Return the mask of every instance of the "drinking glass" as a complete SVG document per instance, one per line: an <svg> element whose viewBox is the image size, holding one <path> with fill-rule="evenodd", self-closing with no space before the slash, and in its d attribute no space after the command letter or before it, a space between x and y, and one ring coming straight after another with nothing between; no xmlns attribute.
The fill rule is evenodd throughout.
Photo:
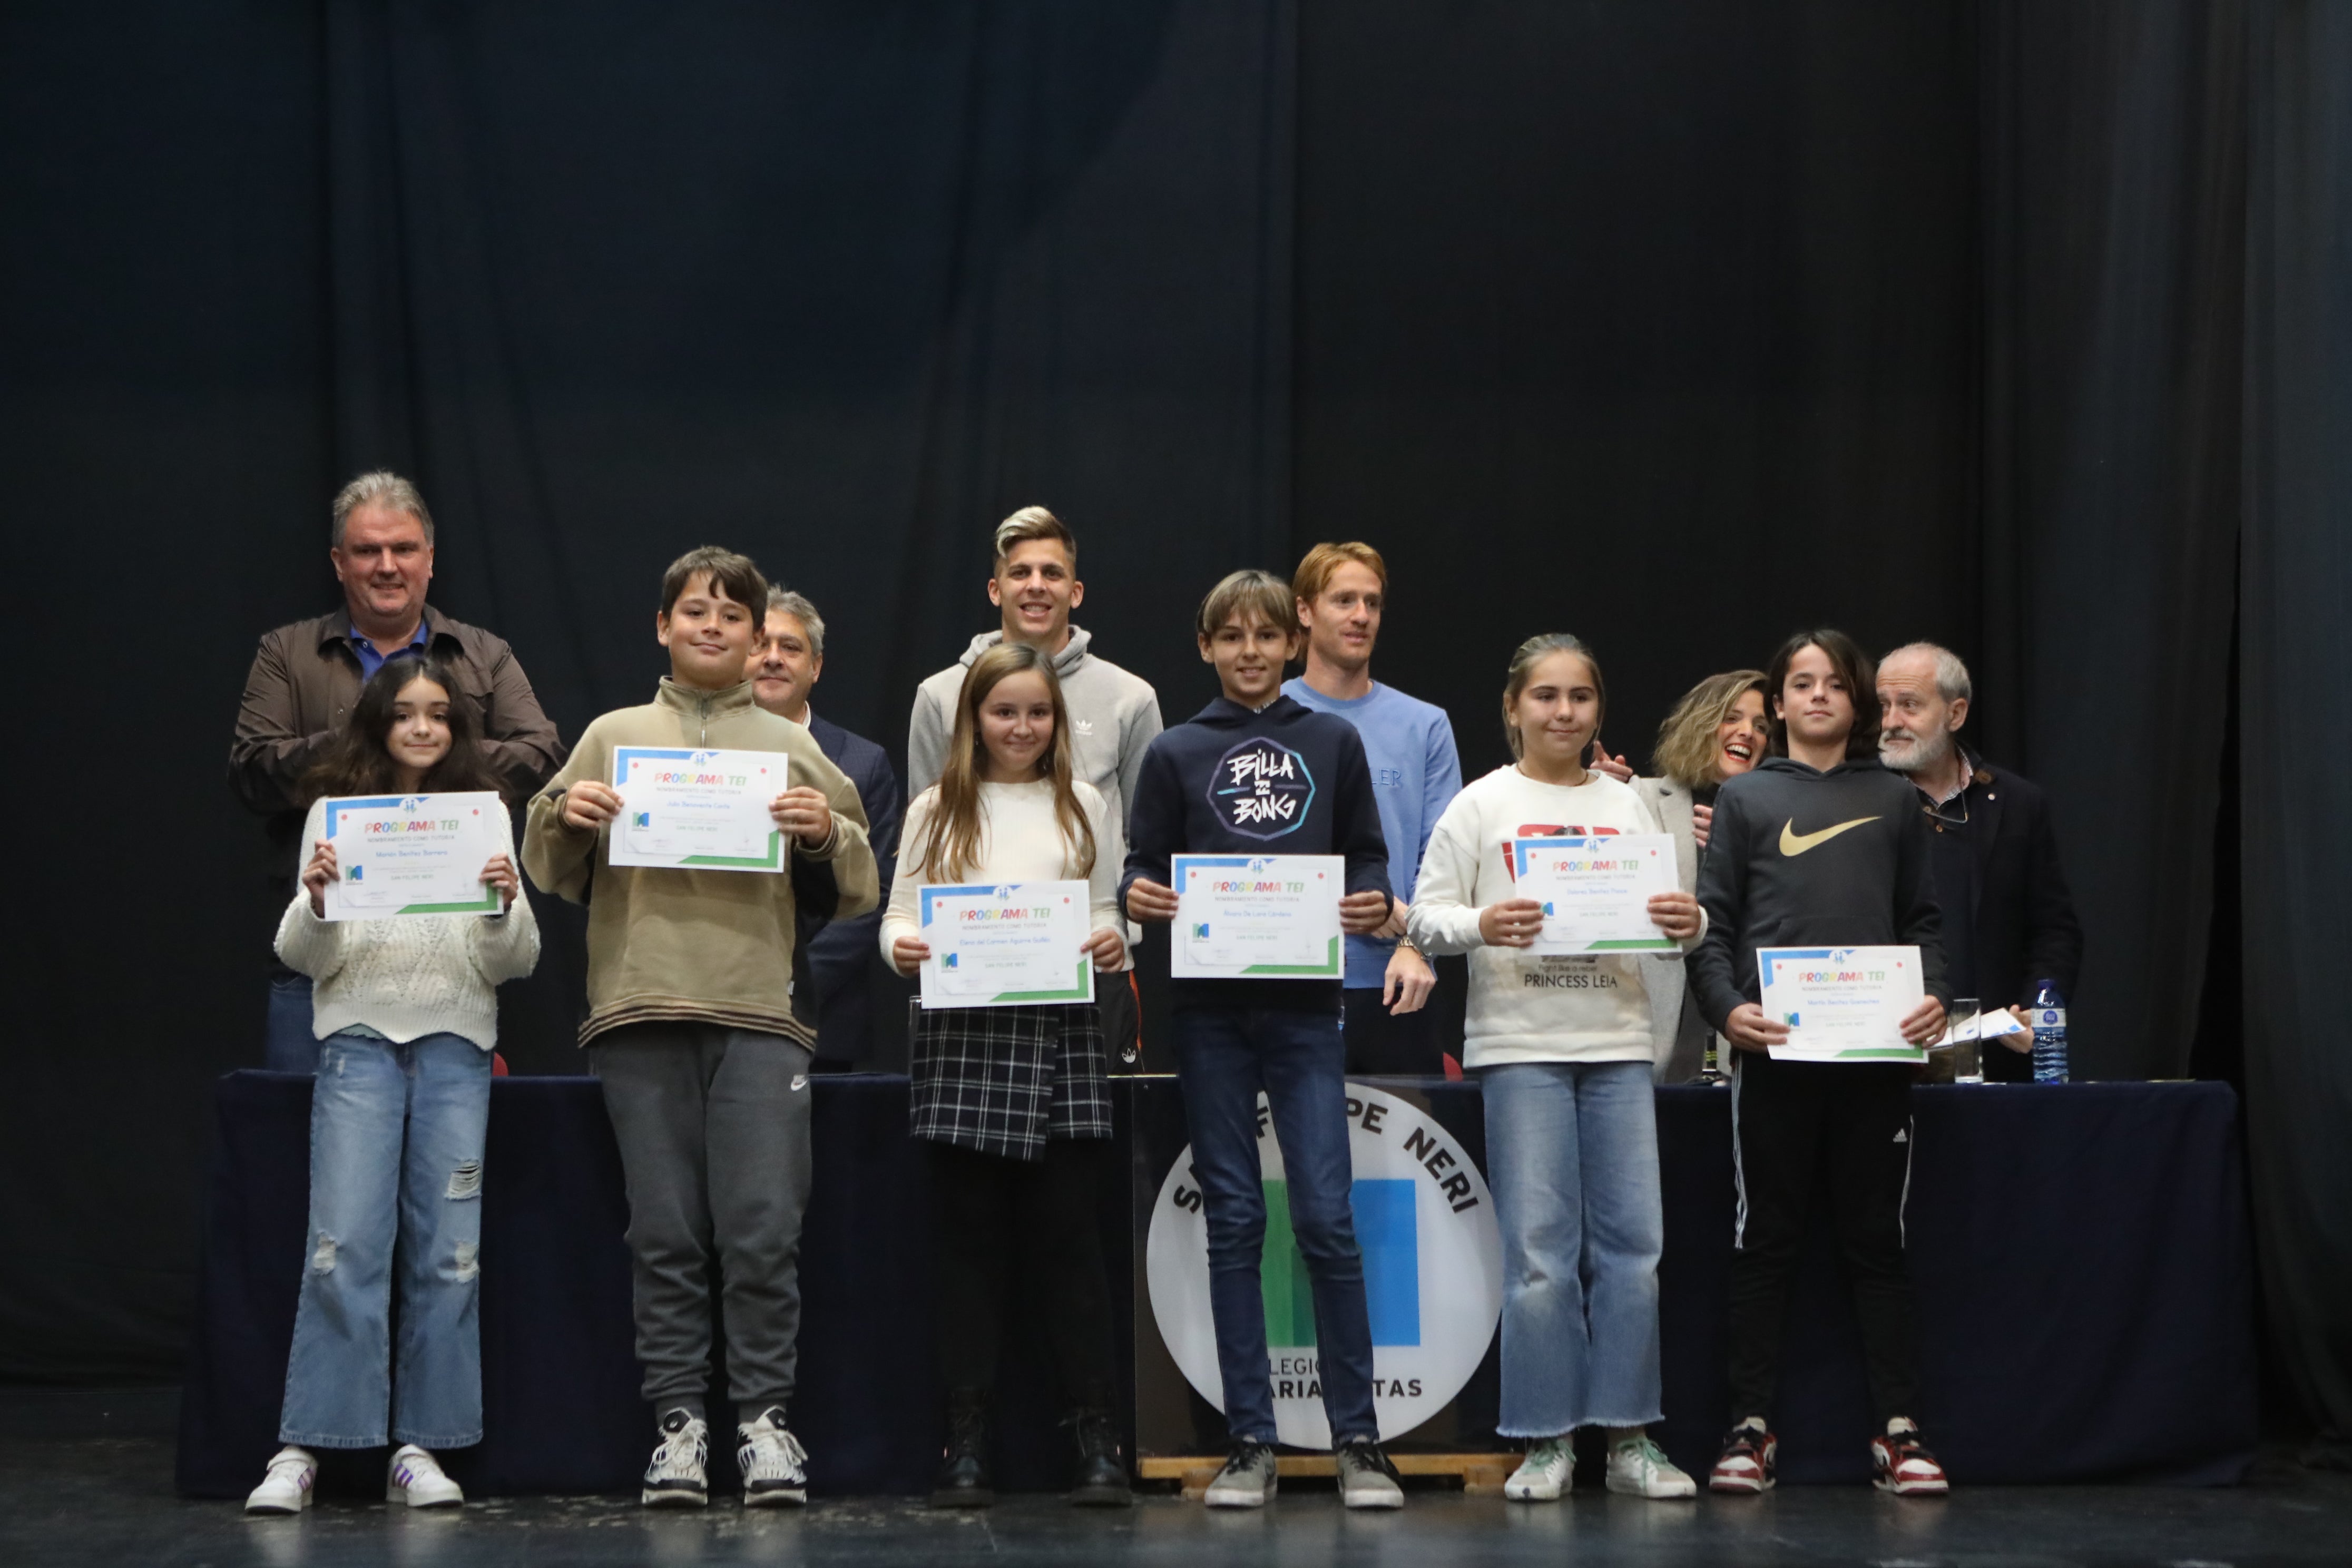
<svg viewBox="0 0 2352 1568"><path fill-rule="evenodd" d="M1981 1042L1976 1037L1980 1010L1977 998L1956 998L1948 1008L1948 1026L1945 1039L1952 1045L1954 1074L1953 1081L1959 1084L1981 1085L1984 1081Z"/></svg>

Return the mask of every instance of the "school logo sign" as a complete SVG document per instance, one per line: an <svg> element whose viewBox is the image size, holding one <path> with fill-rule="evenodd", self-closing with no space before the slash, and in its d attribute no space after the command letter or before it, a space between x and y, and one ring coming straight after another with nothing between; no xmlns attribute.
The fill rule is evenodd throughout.
<svg viewBox="0 0 2352 1568"><path fill-rule="evenodd" d="M1350 1082L1348 1096L1355 1227L1362 1256L1374 1350L1374 1392L1381 1439L1406 1434L1443 1409L1470 1380L1493 1341L1501 1305L1501 1253L1492 1201L1482 1175L1450 1134L1415 1105L1379 1089ZM1260 1275L1278 1435L1284 1444L1328 1449L1331 1436L1324 1410L1310 1277L1292 1235L1281 1155L1265 1100L1260 1099L1258 1146L1268 1220ZM1167 1349L1186 1380L1213 1407L1224 1408L1209 1292L1204 1205L1187 1149L1178 1156L1160 1190L1148 1232L1146 1268L1151 1310Z"/></svg>
<svg viewBox="0 0 2352 1568"><path fill-rule="evenodd" d="M1260 737L1237 743L1223 755L1211 773L1207 801L1231 831L1246 837L1270 840L1294 832L1304 822L1317 788L1303 755L1291 748Z"/></svg>

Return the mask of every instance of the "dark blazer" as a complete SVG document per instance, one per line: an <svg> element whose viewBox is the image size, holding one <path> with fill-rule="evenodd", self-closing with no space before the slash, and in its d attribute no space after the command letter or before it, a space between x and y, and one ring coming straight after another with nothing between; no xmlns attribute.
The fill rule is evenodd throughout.
<svg viewBox="0 0 2352 1568"><path fill-rule="evenodd" d="M803 931L796 960L795 1014L805 1017L812 1006L818 1032L817 1057L831 1062L857 1063L867 1058L872 1042L872 1011L867 977L879 962L878 932L882 910L879 907L866 914L824 924L812 934ZM885 903L894 877L903 805L899 783L883 749L812 711L808 729L824 754L850 778L865 809Z"/></svg>
<svg viewBox="0 0 2352 1568"><path fill-rule="evenodd" d="M1971 922L1979 1000L1986 1009L2030 1004L2034 982L2052 978L2072 1003L2081 965L2083 932L2060 862L2046 795L2038 785L2011 770L1978 760L1965 795L1969 823L1965 828L1945 828L1969 834L1977 865L1974 907L1964 913ZM2031 1079L2030 1058L1996 1044L1986 1055L1988 1075L2003 1079ZM1947 919L1962 918L1962 911L1948 910Z"/></svg>

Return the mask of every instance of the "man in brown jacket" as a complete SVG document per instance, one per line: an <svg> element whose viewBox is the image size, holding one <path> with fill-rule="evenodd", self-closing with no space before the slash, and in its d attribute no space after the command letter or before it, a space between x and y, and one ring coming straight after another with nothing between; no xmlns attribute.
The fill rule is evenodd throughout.
<svg viewBox="0 0 2352 1568"><path fill-rule="evenodd" d="M449 619L425 603L434 562L434 524L415 485L390 472L371 472L346 485L333 500L331 561L345 594L341 609L272 630L262 637L246 685L229 757L228 782L247 808L265 816L271 884L289 898L301 847L298 842L306 806L300 782L356 701L363 681L391 658L433 656L453 668L462 700L473 707L485 749L510 800L530 796L561 765L566 752L507 644L487 631ZM312 1071L316 1057L308 979L277 965L272 976L266 1064L278 1070Z"/></svg>

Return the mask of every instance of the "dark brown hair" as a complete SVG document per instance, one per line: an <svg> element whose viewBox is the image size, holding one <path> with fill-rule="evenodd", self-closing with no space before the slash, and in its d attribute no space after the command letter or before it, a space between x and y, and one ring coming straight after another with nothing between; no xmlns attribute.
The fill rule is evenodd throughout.
<svg viewBox="0 0 2352 1568"><path fill-rule="evenodd" d="M681 555L666 570L663 581L661 612L667 617L698 575L707 574L711 586L730 600L740 605L755 619L764 617L768 597L768 584L756 564L747 556L720 547L706 545Z"/></svg>
<svg viewBox="0 0 2352 1568"><path fill-rule="evenodd" d="M416 793L491 791L505 794L480 745L478 717L446 661L401 656L388 661L367 681L342 728L335 733L320 760L304 777L305 804L322 797L383 795L396 791L396 767L384 741L396 719L395 701L410 684L420 679L436 682L449 698L447 719L452 742L447 753L425 774Z"/></svg>
<svg viewBox="0 0 2352 1568"><path fill-rule="evenodd" d="M1853 704L1855 720L1846 740L1846 761L1874 760L1880 727L1874 692L1874 665L1858 643L1843 632L1825 628L1795 633L1778 650L1766 671L1767 714L1769 731L1769 755L1787 757L1787 726L1777 707L1784 697L1786 681L1794 658L1807 647L1818 647L1829 658L1834 674L1844 682Z"/></svg>

